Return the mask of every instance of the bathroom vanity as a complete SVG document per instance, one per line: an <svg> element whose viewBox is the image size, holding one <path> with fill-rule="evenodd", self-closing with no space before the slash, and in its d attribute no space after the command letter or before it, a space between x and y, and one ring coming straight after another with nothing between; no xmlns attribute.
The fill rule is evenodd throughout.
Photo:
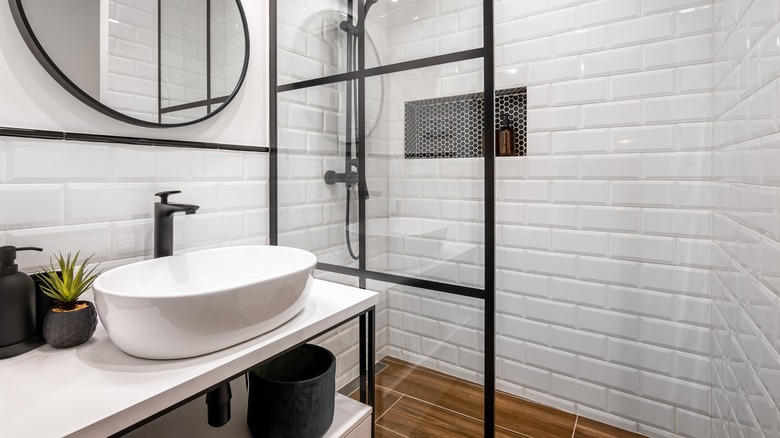
<svg viewBox="0 0 780 438"><path fill-rule="evenodd" d="M376 293L316 279L309 300L303 311L285 324L261 336L214 353L187 359L167 360L152 360L136 358L121 351L113 344L100 325L91 341L73 349L57 350L47 346L0 362L0 436L108 436L125 434L205 393L222 382L231 380L269 359L373 310L378 301ZM361 430L370 432L370 407L337 395L336 418L328 436L354 438ZM233 419L224 427L245 430L245 399L240 392L233 396ZM201 408L202 416L187 416L189 422L201 422L206 429L205 402ZM169 415L184 415L189 405L185 405ZM214 435L221 429L213 429Z"/></svg>

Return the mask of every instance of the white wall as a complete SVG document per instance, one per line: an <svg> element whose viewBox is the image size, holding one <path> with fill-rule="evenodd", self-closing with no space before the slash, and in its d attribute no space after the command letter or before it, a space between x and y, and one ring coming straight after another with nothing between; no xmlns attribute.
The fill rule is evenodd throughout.
<svg viewBox="0 0 780 438"><path fill-rule="evenodd" d="M227 108L215 117L194 126L162 129L142 128L117 121L101 114L83 104L56 83L40 66L23 41L14 22L7 4L0 4L0 50L5 62L0 65L0 77L4 83L0 90L0 125L5 126L156 138L208 141L262 146L267 144L267 126L265 115L268 107L267 72L268 65L267 44L267 2L243 2L250 27L251 52L246 82L236 97Z"/></svg>
<svg viewBox="0 0 780 438"><path fill-rule="evenodd" d="M711 151L711 37L713 8L709 0L640 1L636 0L563 0L546 1L504 0L496 3L496 89L528 86L528 157L497 159L498 388L650 436L708 436L710 411ZM389 209L393 215L433 219L455 230L445 241L406 239L403 245L389 245L397 268L414 268L425 258L442 259L444 247L478 229L481 192L478 182L481 160L403 160L398 173L391 175ZM389 295L390 353L478 381L482 378L480 324L466 322L469 314L477 322L482 314L471 302L452 302L440 294L408 293ZM404 59L427 56L477 41L481 9L470 2L397 2L388 17L390 52ZM405 100L469 93L482 82L478 64L445 67L441 75L408 74L392 97ZM452 257L436 275L479 286L481 257ZM392 155L402 152L403 115L391 110L389 116Z"/></svg>
<svg viewBox="0 0 780 438"><path fill-rule="evenodd" d="M79 0L66 2L47 2L31 1L23 2L25 12L36 36L58 67L70 77L74 83L92 96L99 96L100 76L100 3L93 0ZM74 51L74 46L80 49ZM79 29L78 33L72 30Z"/></svg>
<svg viewBox="0 0 780 438"><path fill-rule="evenodd" d="M130 260L151 255L151 214L155 191L179 188L185 193L177 199L202 205L198 214L177 220L176 248L189 248L240 242L264 242L267 236L267 156L263 154L158 148L5 138L0 140L0 203L6 206L0 214L0 242L18 245L43 245L47 251L40 255L24 254L19 264L28 271L48 261L49 254L54 250L96 252L95 261ZM6 61L0 68L0 79L4 84L0 93L0 126L231 143L261 146L267 143L265 125L253 119L266 108L265 33L253 31L251 36L256 45L246 83L232 105L216 117L194 127L173 129L138 128L108 118L81 103L58 85L41 67L27 48L17 30L7 4L0 6L0 52ZM262 5L248 4L252 29L264 29L266 21Z"/></svg>
<svg viewBox="0 0 780 438"><path fill-rule="evenodd" d="M778 282L777 262L780 258L780 230L777 225L780 173L778 166L779 125L778 88L780 84L780 4L773 0L756 0L749 2L724 0L715 2L714 9L716 26L712 43L715 62L714 78L716 86L713 96L715 167L713 239L714 243L713 318L714 332L712 352L713 366L713 435L718 437L737 436L776 436L780 433L780 413L777 408L780 397L780 356Z"/></svg>

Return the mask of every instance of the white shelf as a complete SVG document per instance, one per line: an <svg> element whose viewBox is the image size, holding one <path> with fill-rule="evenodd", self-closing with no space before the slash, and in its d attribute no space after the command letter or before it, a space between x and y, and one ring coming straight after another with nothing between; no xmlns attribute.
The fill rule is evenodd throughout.
<svg viewBox="0 0 780 438"><path fill-rule="evenodd" d="M253 438L246 424L247 412L247 392L243 377L233 381L231 385L233 396L231 403L232 411L232 418L224 427L214 428L207 424L205 395L129 433L126 438L152 438L178 436L190 438ZM354 431L366 420L370 421L371 408L368 406L336 393L336 404L333 424L325 435L325 438L354 438L349 434Z"/></svg>
<svg viewBox="0 0 780 438"><path fill-rule="evenodd" d="M122 352L111 342L103 328L99 326L93 338L83 345L71 349L59 350L46 346L19 356L0 361L0 430L3 436L108 436L125 429L159 412L234 376L369 309L379 303L376 293L315 279L309 303L303 311L289 322L271 332L243 343L208 355L182 360L149 360L132 357Z"/></svg>

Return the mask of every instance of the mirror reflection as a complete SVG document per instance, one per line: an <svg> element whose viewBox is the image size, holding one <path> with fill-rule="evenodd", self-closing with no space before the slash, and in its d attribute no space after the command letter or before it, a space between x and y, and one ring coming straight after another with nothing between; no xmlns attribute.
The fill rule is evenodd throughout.
<svg viewBox="0 0 780 438"><path fill-rule="evenodd" d="M132 119L153 124L182 124L202 119L212 114L225 104L240 85L246 62L246 29L243 15L236 0L20 0L32 32L50 59L74 85L101 104Z"/></svg>

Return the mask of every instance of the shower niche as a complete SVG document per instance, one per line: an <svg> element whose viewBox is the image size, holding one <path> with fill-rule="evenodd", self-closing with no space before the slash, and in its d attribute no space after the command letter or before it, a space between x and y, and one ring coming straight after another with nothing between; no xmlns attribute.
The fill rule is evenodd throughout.
<svg viewBox="0 0 780 438"><path fill-rule="evenodd" d="M405 143L404 156L408 159L443 158L475 158L483 156L484 102L482 93L470 94L405 102L404 109ZM506 115L513 134L512 156L526 156L527 108L527 95L525 86L502 90L497 90L495 94L495 130L499 132L502 115Z"/></svg>

